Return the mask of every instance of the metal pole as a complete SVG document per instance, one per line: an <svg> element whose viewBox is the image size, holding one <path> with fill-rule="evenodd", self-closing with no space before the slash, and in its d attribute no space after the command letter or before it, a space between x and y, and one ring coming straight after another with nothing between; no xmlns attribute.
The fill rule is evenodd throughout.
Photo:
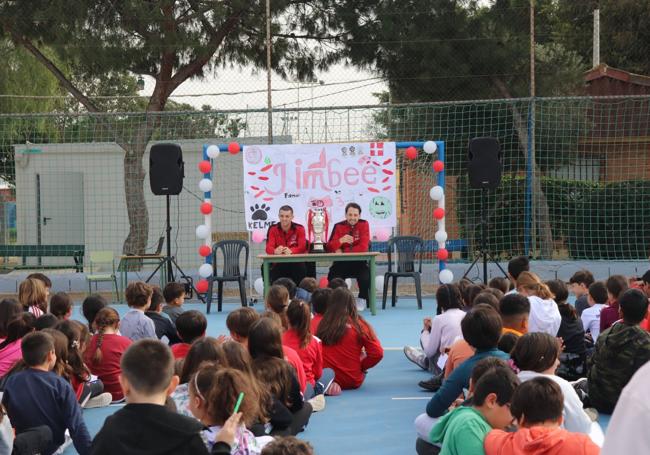
<svg viewBox="0 0 650 455"><path fill-rule="evenodd" d="M530 110L530 127L529 132L530 154L530 166L532 170L531 187L533 189L532 208L531 213L532 217L531 224L532 241L531 250L536 251L537 245L536 241L537 233L537 225L536 218L538 205L537 200L539 195L535 192L537 175L536 161L535 126L535 98L536 94L535 71L535 0L530 0L530 95L531 99Z"/></svg>
<svg viewBox="0 0 650 455"><path fill-rule="evenodd" d="M271 54L271 15L270 0L266 0L266 36L267 58L267 101L268 123L268 143L273 144L272 99L272 92L271 73L272 69Z"/></svg>
<svg viewBox="0 0 650 455"><path fill-rule="evenodd" d="M600 33L600 17L599 10L597 7L594 11L593 26L593 66L594 68L600 65L600 41L599 37Z"/></svg>

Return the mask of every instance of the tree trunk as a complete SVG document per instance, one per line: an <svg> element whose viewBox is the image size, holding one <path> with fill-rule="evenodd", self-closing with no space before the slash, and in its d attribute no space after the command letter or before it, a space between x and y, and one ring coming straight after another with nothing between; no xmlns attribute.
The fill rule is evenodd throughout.
<svg viewBox="0 0 650 455"><path fill-rule="evenodd" d="M537 245L533 244L532 247L534 249L539 246L540 259L551 259L553 251L553 239L550 221L550 212L547 199L542 189L540 178L541 173L538 169L536 162L531 163L533 174L533 185L532 189L533 205L532 209L536 215L536 223L531 227L538 230ZM514 104L510 108L512 112L519 143L520 149L524 154L527 160L528 138L528 133L525 119ZM503 97L512 99L512 97L505 83L500 78L493 78L493 82Z"/></svg>

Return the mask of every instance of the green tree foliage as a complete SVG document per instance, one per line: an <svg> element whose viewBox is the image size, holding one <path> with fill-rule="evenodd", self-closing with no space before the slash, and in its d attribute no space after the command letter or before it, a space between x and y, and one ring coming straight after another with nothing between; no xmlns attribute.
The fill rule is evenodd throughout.
<svg viewBox="0 0 650 455"><path fill-rule="evenodd" d="M7 39L0 39L0 59L3 63L0 67L0 113L23 114L46 112L57 110L63 108L63 102L55 97L63 94L55 78L44 69L33 56L24 50L16 47ZM37 143L50 142L56 137L57 132L52 123L43 118L28 119L20 116L0 118L0 129L3 133L3 137L0 143L0 178L12 185L15 181L13 144ZM37 93L41 95L37 98L21 97L22 93Z"/></svg>
<svg viewBox="0 0 650 455"><path fill-rule="evenodd" d="M265 1L235 0L224 2L209 0L76 0L72 8L70 0L6 0L0 3L0 23L5 34L37 58L57 79L62 86L90 113L96 114L93 120L112 133L112 137L125 151L124 163L126 200L130 231L123 247L123 251L142 252L147 242L148 222L143 183L145 172L142 160L147 143L156 135L164 118L164 111L173 92L187 79L204 77L224 66L251 64L259 68L265 67ZM336 16L340 9L355 12L355 0L272 0L273 69L281 75L291 74L302 79L311 77L315 68L323 69L340 57L338 51L324 45L323 40L333 41L342 31ZM116 75L118 79L127 73L151 76L156 81L153 93L145 104L145 111L134 128L126 130L100 114L116 107L109 101L100 102L90 97L99 80L113 87L122 87L105 75ZM67 77L61 66L43 52L43 46L53 49L58 60L68 66L75 78Z"/></svg>

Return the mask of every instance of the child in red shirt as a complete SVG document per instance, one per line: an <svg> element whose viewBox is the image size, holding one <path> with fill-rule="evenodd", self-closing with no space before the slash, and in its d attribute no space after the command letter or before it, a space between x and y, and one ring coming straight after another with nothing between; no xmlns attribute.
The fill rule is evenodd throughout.
<svg viewBox="0 0 650 455"><path fill-rule="evenodd" d="M323 343L323 366L332 368L335 373L335 380L342 389L352 389L360 387L364 380L367 370L379 363L383 357L383 349L372 327L357 312L354 295L346 288L337 288L332 292L327 311L319 325L317 335Z"/></svg>
<svg viewBox="0 0 650 455"><path fill-rule="evenodd" d="M311 301L313 316L310 323L310 334L316 334L318 330L318 326L324 315L327 307L327 303L332 293L332 289L328 288L324 288L315 290L312 294Z"/></svg>
<svg viewBox="0 0 650 455"><path fill-rule="evenodd" d="M177 333L182 342L171 346L171 350L173 355L176 360L185 358L193 342L198 339L204 337L207 327L207 319L202 313L196 310L189 310L180 314L176 320L176 327Z"/></svg>
<svg viewBox="0 0 650 455"><path fill-rule="evenodd" d="M106 307L98 312L93 323L98 333L92 337L87 349L84 354L84 360L90 371L100 379L104 385L104 391L111 393L113 400L118 401L123 399L124 395L119 382L121 371L120 363L122 355L132 343L130 339L118 334L120 318L116 310L110 307Z"/></svg>
<svg viewBox="0 0 650 455"><path fill-rule="evenodd" d="M294 349L299 356L302 362L308 385L305 393L306 399L324 393L334 378L334 372L330 368L323 370L323 365L322 348L320 340L311 334L310 329L310 323L311 315L308 304L301 300L294 299L290 303L287 310L287 315L289 323L289 328L283 335L283 345Z"/></svg>

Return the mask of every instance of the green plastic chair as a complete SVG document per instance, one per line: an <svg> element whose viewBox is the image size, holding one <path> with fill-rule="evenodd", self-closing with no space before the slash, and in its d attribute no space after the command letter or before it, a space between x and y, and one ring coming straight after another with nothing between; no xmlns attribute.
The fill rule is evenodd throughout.
<svg viewBox="0 0 650 455"><path fill-rule="evenodd" d="M96 251L92 252L89 252L89 265L90 273L86 275L89 289L89 294L92 294L92 283L105 282L109 281L113 282L114 289L116 297L116 301L120 301L119 290L117 282L114 255L113 251Z"/></svg>

